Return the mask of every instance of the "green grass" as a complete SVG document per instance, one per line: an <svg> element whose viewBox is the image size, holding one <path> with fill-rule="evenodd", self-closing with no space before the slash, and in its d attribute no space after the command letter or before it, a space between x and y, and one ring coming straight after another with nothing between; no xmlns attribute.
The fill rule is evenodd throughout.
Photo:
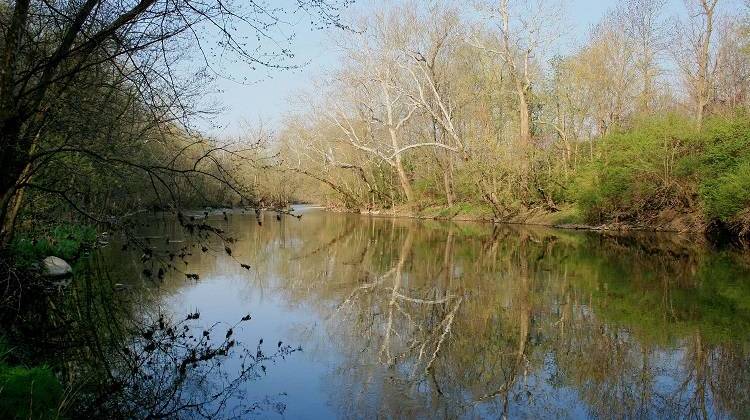
<svg viewBox="0 0 750 420"><path fill-rule="evenodd" d="M63 397L63 388L51 370L46 367L28 367L8 364L6 361L11 352L4 340L0 340L0 418L9 420L44 419L60 419L59 412Z"/></svg>
<svg viewBox="0 0 750 420"><path fill-rule="evenodd" d="M18 267L27 268L48 256L55 256L69 261L77 259L84 251L92 246L96 240L96 231L94 227L86 225L58 225L46 231L23 233L16 236L11 244L10 249L14 262Z"/></svg>

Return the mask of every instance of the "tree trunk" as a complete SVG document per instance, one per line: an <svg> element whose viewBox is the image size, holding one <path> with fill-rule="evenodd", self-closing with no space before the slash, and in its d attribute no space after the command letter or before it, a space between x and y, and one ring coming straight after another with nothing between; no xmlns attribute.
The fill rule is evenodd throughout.
<svg viewBox="0 0 750 420"><path fill-rule="evenodd" d="M643 89L641 103L641 112L645 114L649 112L651 107L652 87L652 82L650 66L645 64L642 70L643 74Z"/></svg>
<svg viewBox="0 0 750 420"><path fill-rule="evenodd" d="M404 169L402 164L400 155L398 155L394 158L395 164L401 187L403 192L406 197L407 202L411 203L413 200L413 192L407 175Z"/></svg>
<svg viewBox="0 0 750 420"><path fill-rule="evenodd" d="M698 70L696 91L696 124L700 130L708 103L709 87L709 71L710 49L710 42L713 30L713 25L714 9L716 2L712 3L703 2L702 6L704 10L706 22L705 32L702 34L702 38L698 55Z"/></svg>
<svg viewBox="0 0 750 420"><path fill-rule="evenodd" d="M34 141L25 142L19 141L20 129L13 121L0 121L0 128L5 130L0 137L2 147L0 153L0 198L0 248L4 248L11 240L16 217L20 209L23 196L23 191L20 183L24 181L30 169L28 157L34 150Z"/></svg>
<svg viewBox="0 0 750 420"><path fill-rule="evenodd" d="M447 203L449 207L453 207L454 203L453 175L453 161L452 156L450 152L446 152L447 161L448 161L446 170L443 173L443 180Z"/></svg>
<svg viewBox="0 0 750 420"><path fill-rule="evenodd" d="M18 214L22 204L24 191L21 189L13 189L4 193L0 199L0 228L0 249L6 248L12 238L16 220Z"/></svg>
<svg viewBox="0 0 750 420"><path fill-rule="evenodd" d="M520 152L520 174L521 192L522 196L528 196L530 157L531 134L530 129L530 116L529 105L527 97L527 90L520 81L516 81L516 86L519 103L518 109L519 115L519 138L521 151Z"/></svg>
<svg viewBox="0 0 750 420"><path fill-rule="evenodd" d="M450 178L448 171L445 171L443 174L444 187L446 196L447 204L450 207L452 207L454 203L452 188Z"/></svg>
<svg viewBox="0 0 750 420"><path fill-rule="evenodd" d="M530 124L530 116L529 105L526 90L519 81L516 85L517 94L519 102L519 138L525 151L526 150L531 141Z"/></svg>
<svg viewBox="0 0 750 420"><path fill-rule="evenodd" d="M408 202L411 203L413 199L413 192L407 175L402 163L401 154L397 152L400 148L400 144L396 130L396 129L392 124L392 118L389 110L389 124L390 122L389 132L393 149L396 153L393 159L393 164L396 169L402 190Z"/></svg>

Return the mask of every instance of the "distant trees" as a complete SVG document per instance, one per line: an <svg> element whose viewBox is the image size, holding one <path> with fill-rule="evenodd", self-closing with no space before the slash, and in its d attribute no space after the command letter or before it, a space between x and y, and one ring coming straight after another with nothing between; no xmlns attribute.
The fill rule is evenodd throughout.
<svg viewBox="0 0 750 420"><path fill-rule="evenodd" d="M702 124L710 99L712 84L712 78L716 67L714 42L716 27L716 10L719 0L690 0L686 2L690 18L690 22L680 22L675 30L682 37L682 44L678 54L678 62L682 71L694 109L694 117L698 126Z"/></svg>
<svg viewBox="0 0 750 420"><path fill-rule="evenodd" d="M315 149L318 162L327 162L325 176L321 176L319 165L296 153L295 168L304 168L307 179L326 178L325 200L344 201L351 207L388 207L405 203L425 207L471 203L492 211L498 219L523 221L540 212L556 212L560 203L574 198L570 185L581 166L599 160L606 166L606 150L597 150L600 138L626 130L647 116L687 111L699 127L708 113L732 112L747 105L748 57L746 15L723 8L721 0L696 0L688 2L689 20L679 23L679 31L671 31L664 1L630 0L618 6L593 27L584 43L573 49L561 44L565 30L563 5L551 1L529 2L499 0L482 2L477 13L464 13L450 1L423 3L405 2L383 8L361 19L360 34L343 38L344 60L309 100L313 105L298 119L316 121L306 136L295 135L291 127L281 132L288 150ZM315 191L314 183L305 187Z"/></svg>
<svg viewBox="0 0 750 420"><path fill-rule="evenodd" d="M287 49L265 51L253 38L273 38L271 30L289 8L264 8L262 4L232 5L219 1L132 0L115 2L101 0L63 1L14 0L0 5L0 186L0 246L9 240L26 191L30 188L58 195L72 206L76 206L75 185L47 184L38 174L56 164L62 170L56 174L64 178L80 169L112 167L108 172L121 175L123 180L131 176L125 172L141 172L158 197L168 190L173 193L175 178L188 188L197 186L188 176L201 175L232 186L227 173L221 166L222 155L233 152L194 138L181 143L172 140L187 136L188 120L201 110L195 106L200 89L213 70L213 57L229 53L249 66L286 67L291 54ZM298 1L292 10L307 11L318 24L338 25L338 1ZM191 50L204 59L192 73L184 71L183 60Z"/></svg>
<svg viewBox="0 0 750 420"><path fill-rule="evenodd" d="M415 200L412 181L405 164L408 155L419 150L443 151L437 159L449 167L452 161L452 155L464 151L464 146L455 119L455 105L452 99L447 74L450 66L448 49L455 47L460 40L457 12L452 9L441 9L424 12L413 8L396 8L370 17L363 22L370 30L359 35L348 35L342 48L345 54L342 68L327 81L329 90L325 99L316 106L315 112L324 118L322 122L334 128L336 133L327 146L300 139L302 148L315 150L327 163L343 169L357 169L365 183L369 176L349 158L352 152L363 153L368 156L365 160L381 162L392 168L397 178L400 192L408 203ZM446 196L451 197L453 189L446 180ZM333 189L339 188L326 182Z"/></svg>

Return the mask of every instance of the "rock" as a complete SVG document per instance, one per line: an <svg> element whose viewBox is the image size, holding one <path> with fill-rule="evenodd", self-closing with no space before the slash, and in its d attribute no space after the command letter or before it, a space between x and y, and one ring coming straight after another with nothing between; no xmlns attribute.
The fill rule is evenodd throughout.
<svg viewBox="0 0 750 420"><path fill-rule="evenodd" d="M67 276L72 274L72 267L64 260L55 256L51 256L46 258L42 261L42 265L43 271L46 276L55 277L62 277Z"/></svg>

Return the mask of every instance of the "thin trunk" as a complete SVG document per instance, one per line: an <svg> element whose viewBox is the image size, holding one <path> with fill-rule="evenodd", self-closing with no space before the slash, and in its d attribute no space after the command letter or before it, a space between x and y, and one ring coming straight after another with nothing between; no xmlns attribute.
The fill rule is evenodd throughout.
<svg viewBox="0 0 750 420"><path fill-rule="evenodd" d="M696 121L698 128L701 128L708 103L709 87L709 71L710 49L710 42L713 30L713 25L714 9L718 0L702 0L701 5L705 14L706 24L705 31L702 35L698 59L698 66L696 108Z"/></svg>
<svg viewBox="0 0 750 420"><path fill-rule="evenodd" d="M443 173L443 180L445 193L448 206L451 207L454 205L454 197L452 181L452 160L449 154L448 158L449 162L448 161L448 166Z"/></svg>
<svg viewBox="0 0 750 420"><path fill-rule="evenodd" d="M413 200L413 192L406 172L403 167L400 155L397 155L394 159L394 164L396 168L399 179L400 184L403 192L406 197L407 202L411 203Z"/></svg>
<svg viewBox="0 0 750 420"><path fill-rule="evenodd" d="M21 199L22 199L20 191L11 190L3 193L0 199L0 249L6 248L11 239L16 218L20 205Z"/></svg>
<svg viewBox="0 0 750 420"><path fill-rule="evenodd" d="M4 124L10 118L11 114L10 110L17 106L14 99L13 88L18 58L19 46L26 27L30 4L30 0L18 0L15 6L11 22L5 35L2 59L0 63L0 128L4 133L6 128ZM3 142L2 145L7 144Z"/></svg>
<svg viewBox="0 0 750 420"><path fill-rule="evenodd" d="M385 81L381 81L381 87L386 107L386 121L391 141L391 145L395 154L391 163L396 169L402 191L406 197L408 203L411 203L413 199L413 192L407 174L403 167L401 155L399 151L401 148L401 144L398 133L401 125L409 118L408 116L397 124L393 109L393 103L390 95L389 88Z"/></svg>
<svg viewBox="0 0 750 420"><path fill-rule="evenodd" d="M652 79L651 75L650 66L648 65L644 65L643 72L643 88L641 106L641 111L644 113L648 113L651 107L652 85Z"/></svg>
<svg viewBox="0 0 750 420"><path fill-rule="evenodd" d="M516 89L519 102L519 137L525 151L527 149L531 141L530 122L530 116L529 105L527 95L527 91L520 81L516 83Z"/></svg>
<svg viewBox="0 0 750 420"><path fill-rule="evenodd" d="M16 223L16 219L23 203L24 190L24 186L29 180L32 168L32 163L26 158L35 152L39 138L39 132L31 141L25 143L29 144L28 149L24 148L23 153L8 153L12 160L8 166L8 170L0 176L0 249L4 248L11 241ZM14 149L20 150L22 146L18 146Z"/></svg>
<svg viewBox="0 0 750 420"><path fill-rule="evenodd" d="M0 249L5 248L12 238L17 217L23 201L24 189L15 186L8 191L5 191L0 198ZM27 166L19 179L24 179L28 171L29 167Z"/></svg>

